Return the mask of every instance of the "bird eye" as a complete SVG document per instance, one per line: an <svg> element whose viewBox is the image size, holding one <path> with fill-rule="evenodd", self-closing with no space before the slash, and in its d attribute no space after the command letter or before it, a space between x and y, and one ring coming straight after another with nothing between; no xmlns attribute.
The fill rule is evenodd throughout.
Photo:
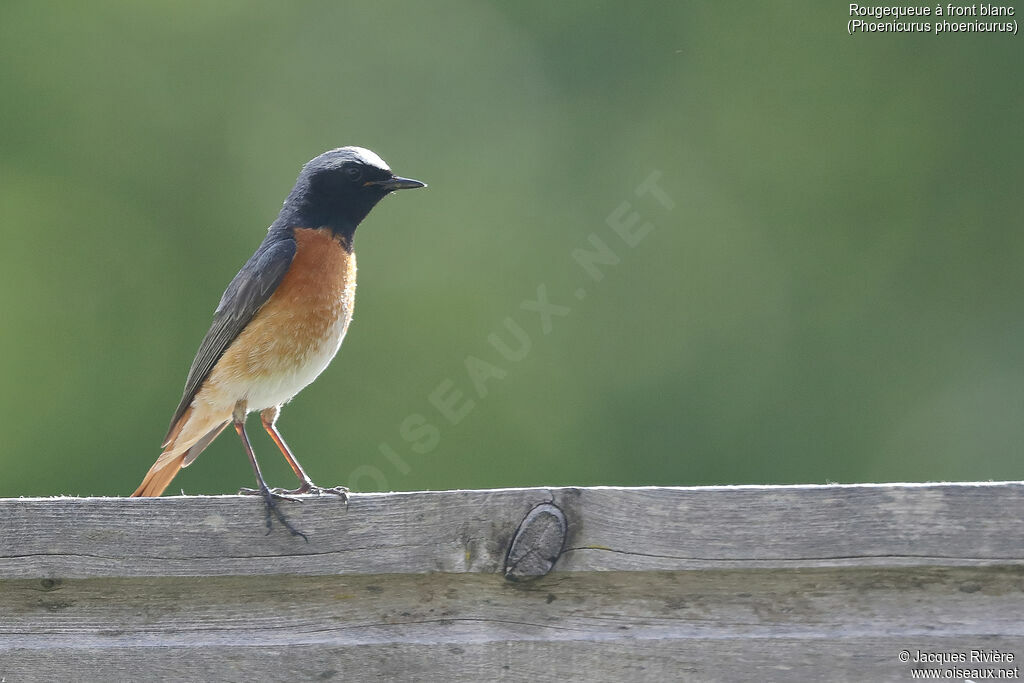
<svg viewBox="0 0 1024 683"><path fill-rule="evenodd" d="M362 179L363 174L362 169L356 166L347 166L345 169L345 173L348 178L352 181L356 182Z"/></svg>

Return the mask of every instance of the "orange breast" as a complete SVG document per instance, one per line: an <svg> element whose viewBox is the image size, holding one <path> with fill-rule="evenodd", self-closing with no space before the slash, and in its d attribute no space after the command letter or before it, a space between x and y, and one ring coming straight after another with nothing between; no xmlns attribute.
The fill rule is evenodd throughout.
<svg viewBox="0 0 1024 683"><path fill-rule="evenodd" d="M298 372L302 374L307 365L320 365L314 372L319 373L332 358L341 342L353 311L356 280L356 261L354 253L348 253L341 241L327 228L316 229L296 228L294 232L298 248L289 270L276 290L235 341L226 351L210 378L212 382Z"/></svg>

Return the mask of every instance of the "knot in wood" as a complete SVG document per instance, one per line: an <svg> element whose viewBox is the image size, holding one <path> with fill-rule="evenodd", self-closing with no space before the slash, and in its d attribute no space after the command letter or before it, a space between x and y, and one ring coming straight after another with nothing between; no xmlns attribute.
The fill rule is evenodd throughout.
<svg viewBox="0 0 1024 683"><path fill-rule="evenodd" d="M567 533L567 523L565 515L559 507L550 503L543 503L530 510L518 528L509 548L504 567L504 577L511 581L521 581L539 578L550 571L561 554Z"/></svg>

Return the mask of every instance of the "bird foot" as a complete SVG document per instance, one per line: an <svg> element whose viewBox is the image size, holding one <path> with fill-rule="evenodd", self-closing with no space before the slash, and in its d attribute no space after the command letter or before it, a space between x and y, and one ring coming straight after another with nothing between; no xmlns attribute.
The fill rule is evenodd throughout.
<svg viewBox="0 0 1024 683"><path fill-rule="evenodd" d="M341 497L347 501L348 497L348 490L345 486L327 487L321 487L310 482L304 482L298 489L286 490L282 488L276 488L272 489L273 493L284 496L309 495L336 495Z"/></svg>
<svg viewBox="0 0 1024 683"><path fill-rule="evenodd" d="M268 489L265 490L248 488L240 488L237 493L240 495L254 495L266 497L268 495L275 500L285 500L291 502L302 503L302 500L291 496L298 495L298 491L286 491L280 488Z"/></svg>
<svg viewBox="0 0 1024 683"><path fill-rule="evenodd" d="M277 501L282 500L293 502L302 502L301 500L281 494L264 487L265 488L255 489L243 488L238 491L239 495L257 495L262 496L265 502L267 534L271 534L273 518L276 517L280 524L286 528L293 536L300 536L308 543L308 536L295 528L284 516L278 507Z"/></svg>
<svg viewBox="0 0 1024 683"><path fill-rule="evenodd" d="M303 495L332 495L339 496L346 507L348 506L348 489L343 486L332 487L328 488L318 486L308 481L296 489L290 490L279 488L272 489L273 494L285 497ZM288 499L295 500L293 497Z"/></svg>

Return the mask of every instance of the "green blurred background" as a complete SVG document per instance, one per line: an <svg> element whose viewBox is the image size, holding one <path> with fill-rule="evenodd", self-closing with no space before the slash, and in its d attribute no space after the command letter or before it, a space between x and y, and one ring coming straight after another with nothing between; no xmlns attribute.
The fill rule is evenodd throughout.
<svg viewBox="0 0 1024 683"><path fill-rule="evenodd" d="M836 3L487 3L9 2L0 3L0 311L0 429L0 495L129 494L154 461L193 356L223 289L261 240L303 162L328 148L355 143L379 152L397 172L427 181L430 189L387 199L357 234L360 274L356 319L333 366L285 409L279 426L316 481L370 490L569 484L686 484L1021 478L1024 425L1024 233L1021 229L1024 87L1020 38L998 35L846 35L847 5ZM170 492L225 493L253 480L235 435L226 433L172 483ZM596 282L573 257L594 235L619 259ZM253 419L249 427L271 484L294 483L284 462ZM608 226L617 208L654 227L632 248ZM440 386L461 393L466 417L452 425L428 398ZM524 359L506 361L487 340L492 333L516 347L507 317L530 338ZM561 311L545 334L540 315L524 307L541 285ZM467 356L493 365L482 399L466 371ZM655 171L673 209L635 189ZM403 426L432 429L437 444L403 439Z"/></svg>

